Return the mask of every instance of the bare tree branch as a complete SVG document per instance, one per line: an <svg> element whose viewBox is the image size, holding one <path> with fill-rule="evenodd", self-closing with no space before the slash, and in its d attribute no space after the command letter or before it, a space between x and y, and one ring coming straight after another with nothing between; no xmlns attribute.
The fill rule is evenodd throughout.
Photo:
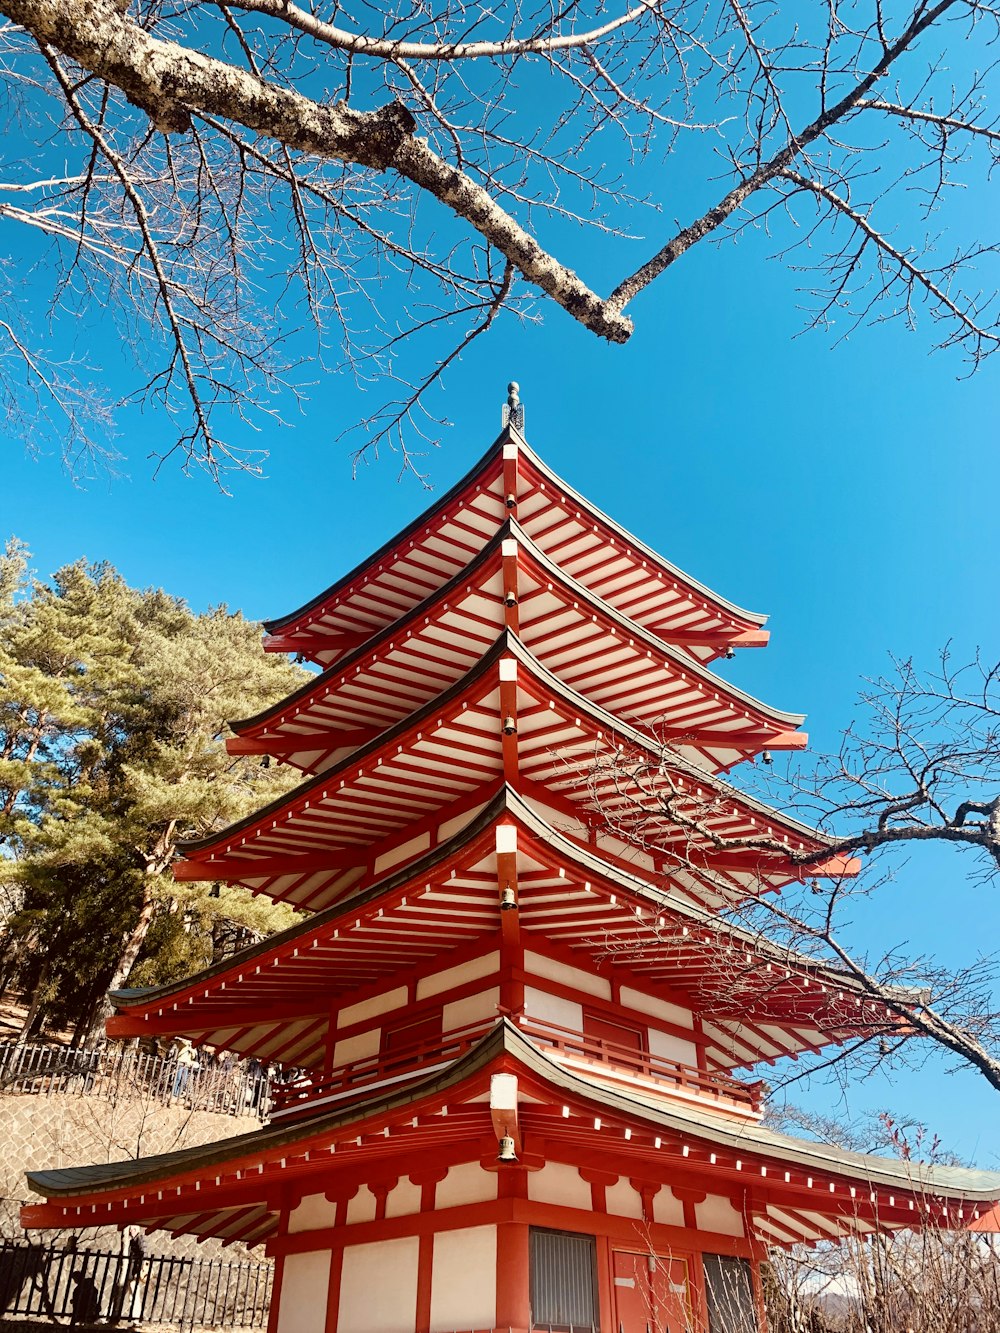
<svg viewBox="0 0 1000 1333"><path fill-rule="evenodd" d="M825 886L801 873L833 857L861 853L868 861L889 850L939 841L978 852L981 875L990 883L1000 869L1000 667L978 659L955 668L946 649L935 672L923 675L908 661L896 662L894 675L874 681L863 696L863 718L847 732L839 755L818 761L813 771L767 781L763 786L822 827L845 830L803 850L765 830L760 836L734 837L719 832L720 816L732 800L703 774L694 799L675 738L656 758L622 751L596 761L590 789L600 822L615 838L645 851L675 892L714 891L721 938L727 922L758 939L761 949L785 949L789 967L810 959L848 980L878 1006L887 1023L868 1018L858 1024L859 1044L819 1057L806 1068L832 1068L848 1057L876 1067L885 1060L916 1057L915 1038L928 1038L1000 1089L1000 1010L997 959L984 955L951 969L894 944L879 959L848 945L849 916L869 896L893 890L887 878L833 876ZM744 970L741 950L720 948L715 1003L726 997L734 1016L753 1013L760 984L756 961ZM736 856L746 868L740 875L727 868ZM786 882L780 894L774 892L776 876Z"/></svg>
<svg viewBox="0 0 1000 1333"><path fill-rule="evenodd" d="M405 423L480 325L483 311L523 317L541 297L598 337L624 344L634 328L625 307L696 245L758 227L775 231L778 255L802 270L819 307L809 324L820 327L844 310L855 324L931 313L937 344L960 349L974 368L1000 341L993 239L960 235L943 265L925 223L947 207L951 187L995 166L1000 135L986 102L995 60L954 87L946 55L956 33L987 48L1000 19L987 0L910 0L889 15L879 0L791 15L775 0L641 0L610 15L601 0L516 0L489 11L448 0L433 9L386 9L364 0L345 27L337 5L306 7L284 0L196 0L171 9L105 0L0 0L0 70L27 152L0 183L0 215L51 239L54 310L107 306L128 329L142 378L136 395L160 400L180 420L178 450L186 463L256 468L258 455L224 444L216 416L252 424L278 390L298 390L296 367L283 349L303 309L322 361L330 348L355 377L402 382ZM709 204L637 267L638 210L672 195L668 166L653 176L653 198L635 198L629 175L654 154L668 156L681 134L709 136L723 175L698 187ZM605 253L586 257L594 277L577 271L576 226L599 234ZM282 296L267 337L255 301L269 282ZM410 370L412 337L422 332L430 365ZM512 275L495 308L497 261ZM65 175L54 171L50 143L64 146ZM37 359L40 334L20 339Z"/></svg>

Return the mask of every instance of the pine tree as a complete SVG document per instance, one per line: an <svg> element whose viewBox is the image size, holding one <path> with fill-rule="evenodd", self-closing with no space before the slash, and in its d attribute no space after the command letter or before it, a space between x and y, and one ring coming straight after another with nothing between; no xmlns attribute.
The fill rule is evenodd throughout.
<svg viewBox="0 0 1000 1333"><path fill-rule="evenodd" d="M243 890L175 885L169 870L181 839L208 834L276 796L295 780L288 772L226 754L226 719L253 714L297 687L306 674L282 658L267 657L260 648L260 627L222 606L197 615L184 602L161 591L132 589L111 566L76 563L57 572L48 585L29 574L26 548L13 541L0 562L0 850L7 905L4 927L5 980L15 980L31 997L23 1035L37 1031L46 1016L100 1034L104 993L130 981L164 981L212 960L225 925L260 936L290 924L290 909L259 903Z"/></svg>

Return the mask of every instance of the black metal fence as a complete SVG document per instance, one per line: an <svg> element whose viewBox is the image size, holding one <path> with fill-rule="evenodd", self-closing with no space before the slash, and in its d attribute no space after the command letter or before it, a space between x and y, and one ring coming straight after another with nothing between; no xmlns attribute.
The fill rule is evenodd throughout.
<svg viewBox="0 0 1000 1333"><path fill-rule="evenodd" d="M4 1241L0 1243L0 1316L66 1318L73 1324L90 1325L98 1322L112 1324L156 1323L185 1327L266 1329L273 1271L269 1264L78 1250Z"/></svg>
<svg viewBox="0 0 1000 1333"><path fill-rule="evenodd" d="M175 1054L155 1055L121 1043L103 1043L96 1048L76 1050L54 1044L0 1041L0 1093L98 1095L113 1098L119 1095L146 1096L164 1103L178 1102L195 1109L235 1115L252 1114L265 1119L271 1102L268 1072L259 1062L201 1054L197 1066L179 1063Z"/></svg>

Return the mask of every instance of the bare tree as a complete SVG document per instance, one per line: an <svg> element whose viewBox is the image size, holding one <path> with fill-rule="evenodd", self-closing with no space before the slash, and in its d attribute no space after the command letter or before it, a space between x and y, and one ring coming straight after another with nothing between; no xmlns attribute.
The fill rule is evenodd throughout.
<svg viewBox="0 0 1000 1333"><path fill-rule="evenodd" d="M622 343L632 334L631 303L698 243L760 224L774 230L779 253L808 270L815 325L846 309L849 323L930 313L938 343L962 349L974 368L1000 339L990 272L997 246L960 229L940 239L951 190L997 161L1000 132L985 103L999 18L989 0L874 0L783 6L775 0L650 0L485 7L463 0L354 8L284 0L0 0L0 51L11 112L34 147L0 180L0 217L40 231L57 245L53 298L57 310L98 302L116 310L145 373L136 395L162 404L177 420L177 451L186 463L254 468L258 458L223 440L216 422L235 413L257 423L288 372L275 290L360 374L391 375L401 346L416 333L427 336L425 368L367 421L359 453L386 439L400 447L432 423L422 396L464 348L503 315L528 316L541 296L599 337ZM63 414L69 452L87 449L106 402L89 387L84 367L46 362L36 330L14 310L0 327L7 416L25 419L31 396ZM678 148L679 170L702 181L700 215L668 224L640 213L639 164ZM577 274L579 223L602 230L607 254L597 275ZM970 73L961 82L947 53L958 48Z"/></svg>
<svg viewBox="0 0 1000 1333"><path fill-rule="evenodd" d="M880 1017L858 1025L856 1039L788 1076L787 1083L850 1056L874 1066L887 1059L919 1061L928 1048L912 1038L927 1036L1000 1089L1000 1011L997 958L984 951L970 919L969 958L960 968L944 966L903 939L860 952L846 943L862 898L885 890L888 880L908 873L894 853L942 843L968 858L953 869L975 892L994 887L1000 867L1000 667L977 659L957 668L945 650L935 671L921 674L911 661L894 661L892 674L869 683L861 698L858 719L845 734L840 751L807 771L791 768L785 776L771 776L767 762L752 784L778 809L789 809L826 834L823 845L798 845L764 826L753 836L729 837L718 829L732 803L732 793L685 758L685 737L675 737L652 753L625 748L595 763L591 790L602 821L614 837L653 853L662 870L703 887L719 910L721 940L728 922L791 957L804 957L834 969L877 1004ZM749 1012L759 985L756 962L737 947L722 948L716 1001L726 996L734 1014ZM861 875L813 874L837 856L860 856ZM956 911L955 884L942 885L942 910ZM774 893L773 873L784 869L792 881ZM746 861L742 879L730 874L735 857Z"/></svg>
<svg viewBox="0 0 1000 1333"><path fill-rule="evenodd" d="M763 1278L771 1333L945 1333L971 1333L994 1326L1000 1316L1000 1251L995 1234L965 1228L945 1229L931 1224L926 1216L914 1226L833 1240L819 1237L810 1244L772 1250ZM852 1151L887 1153L906 1162L929 1162L951 1166L961 1164L917 1123L901 1125L884 1113L867 1124L846 1124L795 1110L782 1119L782 1127Z"/></svg>

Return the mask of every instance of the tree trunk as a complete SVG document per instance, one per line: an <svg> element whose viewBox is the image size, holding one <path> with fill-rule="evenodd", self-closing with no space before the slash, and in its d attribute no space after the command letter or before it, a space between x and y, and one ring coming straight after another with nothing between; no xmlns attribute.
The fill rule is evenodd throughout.
<svg viewBox="0 0 1000 1333"><path fill-rule="evenodd" d="M156 905L149 882L151 872L147 877L143 904L138 920L129 935L125 937L119 961L105 993L93 1007L90 1020L82 1045L85 1049L91 1048L104 1037L106 1021L112 1014L113 1008L109 997L110 993L124 987L139 954L153 919Z"/></svg>
<svg viewBox="0 0 1000 1333"><path fill-rule="evenodd" d="M19 1044L26 1043L36 1032L41 1022L45 991L49 976L49 964L46 960L42 965L38 980L32 994L26 1015L17 1038Z"/></svg>

